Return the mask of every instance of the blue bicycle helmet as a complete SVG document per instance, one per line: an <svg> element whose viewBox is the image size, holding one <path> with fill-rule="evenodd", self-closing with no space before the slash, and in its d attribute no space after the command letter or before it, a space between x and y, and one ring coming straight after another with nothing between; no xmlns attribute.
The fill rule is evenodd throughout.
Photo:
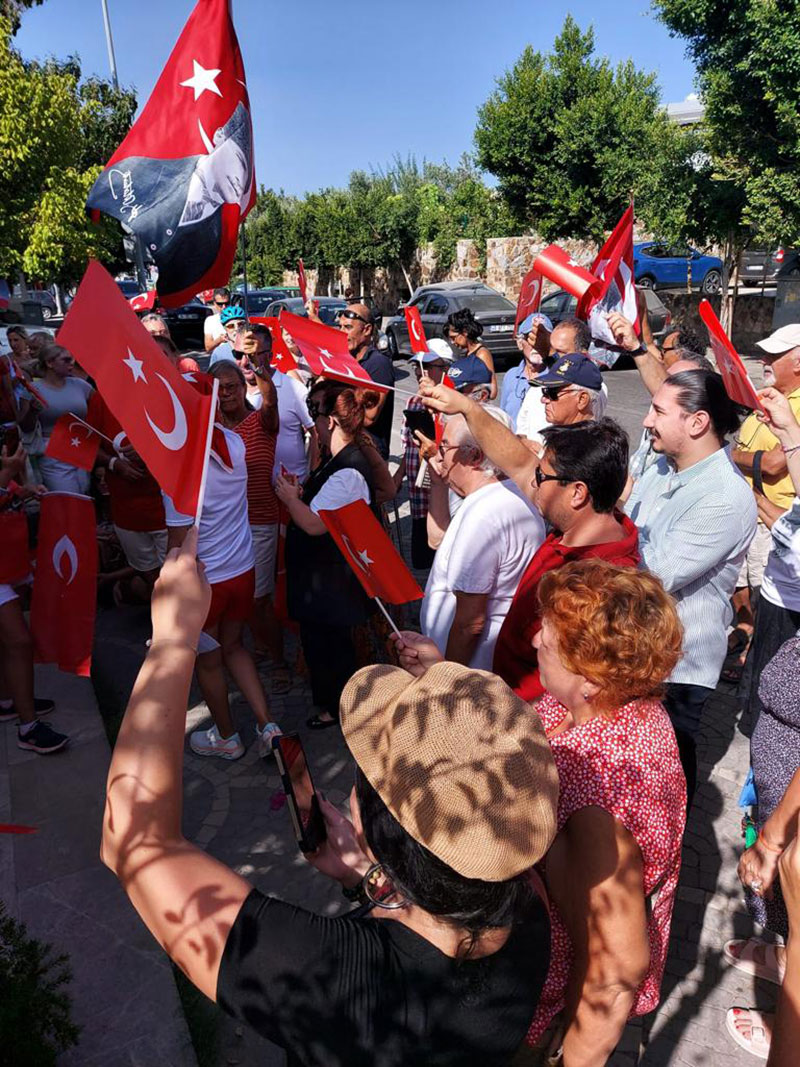
<svg viewBox="0 0 800 1067"><path fill-rule="evenodd" d="M230 305L222 310L220 314L220 321L223 326L232 321L237 320L246 321L246 314L243 308L238 305Z"/></svg>

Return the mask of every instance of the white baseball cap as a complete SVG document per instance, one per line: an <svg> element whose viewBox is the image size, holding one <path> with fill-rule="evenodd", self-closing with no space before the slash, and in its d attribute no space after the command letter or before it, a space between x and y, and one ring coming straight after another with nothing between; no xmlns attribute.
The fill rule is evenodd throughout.
<svg viewBox="0 0 800 1067"><path fill-rule="evenodd" d="M775 355L784 353L800 345L800 323L792 323L784 326L775 331L769 337L755 343L758 347L768 354Z"/></svg>
<svg viewBox="0 0 800 1067"><path fill-rule="evenodd" d="M428 351L414 354L413 359L424 364L433 362L439 360L444 360L448 362L453 362L454 358L454 354L450 345L444 339L434 338L427 342L428 346Z"/></svg>

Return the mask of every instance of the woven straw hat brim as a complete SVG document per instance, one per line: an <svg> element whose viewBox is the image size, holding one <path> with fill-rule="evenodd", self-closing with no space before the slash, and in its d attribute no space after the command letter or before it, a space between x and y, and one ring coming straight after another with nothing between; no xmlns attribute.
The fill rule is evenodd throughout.
<svg viewBox="0 0 800 1067"><path fill-rule="evenodd" d="M537 714L495 675L448 662L437 664L417 680L400 668L382 664L358 670L345 688L341 701L341 722L344 736L356 762L405 831L463 877L502 882L531 867L545 854L555 836L558 778L550 747Z"/></svg>

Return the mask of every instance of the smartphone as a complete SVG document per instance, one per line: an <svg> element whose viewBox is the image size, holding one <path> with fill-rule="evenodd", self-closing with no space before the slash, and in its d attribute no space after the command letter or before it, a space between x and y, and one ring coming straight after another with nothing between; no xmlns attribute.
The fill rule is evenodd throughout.
<svg viewBox="0 0 800 1067"><path fill-rule="evenodd" d="M299 849L303 852L313 852L326 840L327 831L302 744L298 734L290 733L276 737L273 741L273 748Z"/></svg>
<svg viewBox="0 0 800 1067"><path fill-rule="evenodd" d="M429 410L404 409L403 413L409 428L412 432L419 432L431 440L435 440L435 427L433 417Z"/></svg>
<svg viewBox="0 0 800 1067"><path fill-rule="evenodd" d="M18 426L14 423L10 423L0 425L0 449L5 446L8 457L12 455L18 450L20 442L20 438Z"/></svg>

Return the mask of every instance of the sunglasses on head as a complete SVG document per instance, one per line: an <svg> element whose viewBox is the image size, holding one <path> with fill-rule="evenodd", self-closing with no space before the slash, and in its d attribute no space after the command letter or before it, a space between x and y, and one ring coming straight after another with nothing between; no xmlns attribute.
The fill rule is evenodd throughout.
<svg viewBox="0 0 800 1067"><path fill-rule="evenodd" d="M338 312L338 317L353 320L358 320L366 324L371 325L368 319L365 318L351 309L346 309Z"/></svg>

